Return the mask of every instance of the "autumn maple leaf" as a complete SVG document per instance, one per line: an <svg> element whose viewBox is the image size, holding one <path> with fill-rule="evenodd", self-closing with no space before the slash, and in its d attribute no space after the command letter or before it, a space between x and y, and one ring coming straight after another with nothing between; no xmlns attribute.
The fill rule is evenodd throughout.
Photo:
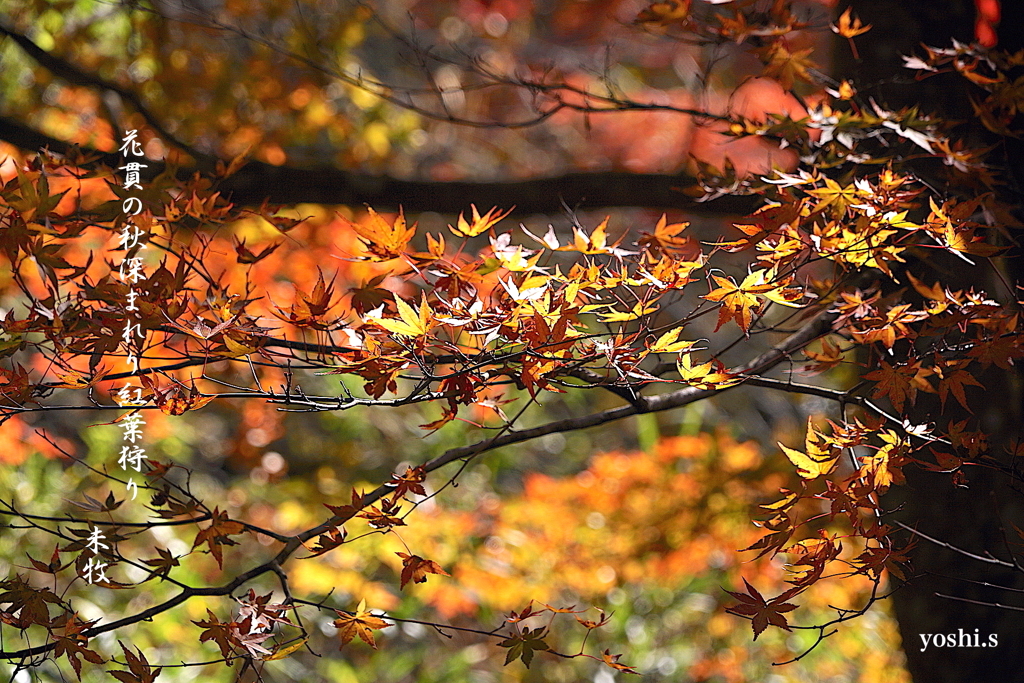
<svg viewBox="0 0 1024 683"><path fill-rule="evenodd" d="M211 525L198 533L193 544L193 549L206 542L209 549L208 552L214 556L219 567L223 567L222 545L238 545L237 541L230 539L229 535L240 534L246 530L242 523L229 519L227 513L216 508L211 516Z"/></svg>
<svg viewBox="0 0 1024 683"><path fill-rule="evenodd" d="M656 226L653 234L644 232L637 245L656 256L663 254L675 256L684 251L695 252L687 255L694 257L699 255L700 249L694 245L694 241L678 235L690 225L685 222L681 223L667 224L667 216L663 213Z"/></svg>
<svg viewBox="0 0 1024 683"><path fill-rule="evenodd" d="M605 614L603 610L599 610L600 617L597 621L584 619L578 616L575 617L577 621L587 629L590 630L602 627L603 626L608 623L611 618L612 614ZM571 610L561 610L564 611L571 612Z"/></svg>
<svg viewBox="0 0 1024 683"><path fill-rule="evenodd" d="M342 641L340 648L352 640L356 635L375 650L377 648L372 631L386 628L393 625L373 615L365 609L365 601L361 601L354 613L335 610L340 617L332 622L338 630Z"/></svg>
<svg viewBox="0 0 1024 683"><path fill-rule="evenodd" d="M762 58L766 65L764 75L768 77L774 77L784 89L788 90L792 88L795 81L813 82L808 70L817 67L808 57L813 51L813 47L791 52L788 47L785 40L780 38L776 40L763 50Z"/></svg>
<svg viewBox="0 0 1024 683"><path fill-rule="evenodd" d="M752 550L759 550L758 554L755 559L768 555L774 557L789 542L796 530L791 516L786 512L782 511L765 521L754 522L755 526L767 529L768 533L750 546L742 549L743 551ZM787 502L782 502L782 507L786 506Z"/></svg>
<svg viewBox="0 0 1024 683"><path fill-rule="evenodd" d="M827 207L831 206L837 218L841 218L846 214L847 208L857 200L857 188L852 183L844 187L840 185L835 181L829 178L824 178L825 187L808 190L808 194L821 200L815 206L816 211L822 211Z"/></svg>
<svg viewBox="0 0 1024 683"><path fill-rule="evenodd" d="M532 600L518 613L514 610L510 611L505 620L509 623L518 623L527 619L538 615L550 610L548 607L538 610L533 609L533 602Z"/></svg>
<svg viewBox="0 0 1024 683"><path fill-rule="evenodd" d="M207 608L208 620L193 621L192 623L204 629L199 639L200 642L212 641L218 646L223 657L230 658L234 649L230 629L231 622L221 622L217 616L209 609Z"/></svg>
<svg viewBox="0 0 1024 683"><path fill-rule="evenodd" d="M551 650L544 640L548 630L544 627L538 627L534 629L525 628L520 632L514 634L497 645L508 649L505 661L505 666L518 658L529 668L535 652Z"/></svg>
<svg viewBox="0 0 1024 683"><path fill-rule="evenodd" d="M62 564L60 560L60 546L55 544L52 554L48 563L44 563L34 558L26 552L27 557L35 570L42 573L55 574L70 565L70 562L66 564Z"/></svg>
<svg viewBox="0 0 1024 683"><path fill-rule="evenodd" d="M246 241L244 238L240 239L234 236L233 240L236 253L236 258L239 264L254 264L266 258L281 246L282 242L276 242L266 247L257 253L249 249L246 245Z"/></svg>
<svg viewBox="0 0 1024 683"><path fill-rule="evenodd" d="M721 302L718 321L715 332L727 322L734 319L744 333L748 332L754 313L760 310L761 302L758 295L775 302L790 306L798 306L792 302L800 295L796 291L785 289L785 282L773 281L774 275L772 271L756 270L748 274L739 285L733 279L716 275L712 276L718 286L702 298L715 302Z"/></svg>
<svg viewBox="0 0 1024 683"><path fill-rule="evenodd" d="M396 488L391 497L396 501L410 494L425 496L426 492L423 483L425 480L425 469L421 466L416 467L407 467L405 473L401 475L393 475L392 479L385 485Z"/></svg>
<svg viewBox="0 0 1024 683"><path fill-rule="evenodd" d="M691 0L665 0L660 2L654 2L638 14L635 22L639 24L666 25L677 22L683 22L687 20L690 12Z"/></svg>
<svg viewBox="0 0 1024 683"><path fill-rule="evenodd" d="M330 551L338 547L344 543L347 537L347 531L341 526L337 526L330 529L318 537L317 544L311 548L309 548L312 554L310 557L314 557Z"/></svg>
<svg viewBox="0 0 1024 683"><path fill-rule="evenodd" d="M168 550L158 547L154 549L156 550L159 556L157 558L141 560L143 563L153 567L149 576L145 581L148 581L157 577L168 578L172 568L180 565L177 557Z"/></svg>
<svg viewBox="0 0 1024 683"><path fill-rule="evenodd" d="M0 604L9 603L10 607L2 612L4 616L3 622L21 629L25 629L32 625L38 624L46 626L51 623L47 604L62 605L60 598L48 588L33 588L20 574L11 579L0 582L0 589L4 589L0 596Z"/></svg>
<svg viewBox="0 0 1024 683"><path fill-rule="evenodd" d="M852 38L867 32L872 28L871 24L864 25L859 18L851 16L851 8L848 7L844 13L839 18L837 24L831 26L832 31L847 39L850 45L851 51L855 59L859 60L860 56Z"/></svg>
<svg viewBox="0 0 1024 683"><path fill-rule="evenodd" d="M944 411L947 397L951 392L962 407L969 412L973 412L968 404L965 393L965 386L985 387L970 373L963 368L968 364L962 361L958 363L948 363L941 368L942 372L938 385L938 391L941 407Z"/></svg>
<svg viewBox="0 0 1024 683"><path fill-rule="evenodd" d="M405 522L397 516L401 511L400 507L393 501L389 499L382 500L379 508L375 506L369 506L356 516L366 519L370 526L377 529L395 526L404 526Z"/></svg>
<svg viewBox="0 0 1024 683"><path fill-rule="evenodd" d="M648 351L652 353L670 353L689 352L697 342L689 341L678 341L678 338L683 329L682 327L677 327L666 332L659 337L653 344L648 347Z"/></svg>
<svg viewBox="0 0 1024 683"><path fill-rule="evenodd" d="M755 640L770 624L788 631L791 630L784 614L797 608L798 606L785 601L804 591L804 587L798 587L788 590L768 601L752 586L744 579L747 594L730 591L725 591L741 602L726 608L727 612L740 616L750 617Z"/></svg>
<svg viewBox="0 0 1024 683"><path fill-rule="evenodd" d="M426 582L428 574L434 574L446 576L450 576L443 568L434 561L425 559L417 555L411 555L400 552L395 553L403 560L403 567L400 588L404 588L407 583L411 581L415 583L422 583Z"/></svg>
<svg viewBox="0 0 1024 683"><path fill-rule="evenodd" d="M66 656L73 668L79 680L81 680L81 662L79 657L83 657L88 661L95 664L101 664L105 661L100 654L87 648L88 640L83 631L97 623L93 621L82 621L75 613L60 616L54 626L63 628L63 635L54 635L54 652L57 657Z"/></svg>
<svg viewBox="0 0 1024 683"><path fill-rule="evenodd" d="M189 388L178 382L173 383L161 389L149 376L143 376L141 380L142 384L153 393L153 400L163 413L174 416L179 416L190 410L195 410L201 408L211 402L216 397L212 395L203 396L196 386L194 380Z"/></svg>
<svg viewBox="0 0 1024 683"><path fill-rule="evenodd" d="M843 352L838 343L834 342L827 338L821 339L821 352L812 351L804 348L803 353L815 363L806 365L801 371L807 374L812 375L819 374L831 369L843 362L844 358Z"/></svg>
<svg viewBox="0 0 1024 683"><path fill-rule="evenodd" d="M891 365L882 360L879 363L879 368L865 375L864 378L876 382L873 393L875 398L886 395L897 411L902 411L904 404L909 401L910 405L914 403L919 385L913 381L918 374L916 367L908 365Z"/></svg>
<svg viewBox="0 0 1024 683"><path fill-rule="evenodd" d="M341 222L356 233L370 255L365 259L372 261L388 261L399 257L404 253L405 248L416 232L416 223L407 228L404 214L401 210L391 225L372 209L368 208L369 216L365 224L361 223L354 223L339 215Z"/></svg>
<svg viewBox="0 0 1024 683"><path fill-rule="evenodd" d="M565 247L560 247L558 251L576 251L583 254L601 254L610 252L607 246L607 227L609 219L607 216L594 230L589 236L578 227L573 228L574 237L573 244Z"/></svg>
<svg viewBox="0 0 1024 683"><path fill-rule="evenodd" d="M840 451L830 446L826 437L815 430L809 416L806 431L804 452L789 448L779 442L779 444L786 456L797 468L797 473L803 478L812 480L831 472L837 464Z"/></svg>
<svg viewBox="0 0 1024 683"><path fill-rule="evenodd" d="M847 38L852 38L867 32L872 28L872 24L863 25L860 19L851 15L851 8L847 8L845 12L840 16L836 25L830 26L835 33Z"/></svg>
<svg viewBox="0 0 1024 683"><path fill-rule="evenodd" d="M351 491L351 504L338 506L327 504L323 505L343 521L347 521L360 512L364 506L363 498L363 494L358 492L353 488Z"/></svg>
<svg viewBox="0 0 1024 683"><path fill-rule="evenodd" d="M492 227L501 220L511 214L511 209L502 214L496 206L486 212L483 216L480 215L476 206L471 203L472 215L472 221L467 221L464 217L462 213L460 213L456 226L448 226L451 231L457 236L462 237L474 237L483 233Z"/></svg>
<svg viewBox="0 0 1024 683"><path fill-rule="evenodd" d="M382 317L383 306L366 314L366 321L379 325L391 332L406 337L415 338L424 336L436 323L434 315L424 296L422 297L418 308L414 308L400 297L395 297L394 302L399 314L399 319Z"/></svg>
<svg viewBox="0 0 1024 683"><path fill-rule="evenodd" d="M271 594L259 596L250 588L247 594L238 600L241 606L238 613L238 619L243 622L248 621L250 625L250 630L257 630L265 631L273 628L274 624L293 625L292 621L285 615L286 610L294 609L294 605L279 603L270 603Z"/></svg>
<svg viewBox="0 0 1024 683"><path fill-rule="evenodd" d="M908 447L907 441L893 430L885 429L880 432L878 436L885 444L871 455L863 457L860 474L868 480L879 493L885 492L893 483L899 484L904 482L904 475L901 468L907 463L906 451Z"/></svg>
<svg viewBox="0 0 1024 683"><path fill-rule="evenodd" d="M153 683L160 674L162 669L158 667L154 670L139 647L134 653L122 643L117 641L125 655L128 671L109 671L110 675L123 683Z"/></svg>
<svg viewBox="0 0 1024 683"><path fill-rule="evenodd" d="M861 572L879 578L884 570L888 570L892 574L901 580L906 580L906 573L911 567L910 554L917 542L915 541L901 548L875 546L867 547L854 561Z"/></svg>
<svg viewBox="0 0 1024 683"><path fill-rule="evenodd" d="M618 661L621 656L620 654L612 655L609 649L605 649L602 654L602 661L608 666L618 671L626 673L639 675L639 672L632 667L621 663Z"/></svg>
<svg viewBox="0 0 1024 683"><path fill-rule="evenodd" d="M696 366L692 364L692 357L690 353L686 352L680 354L677 364L677 369L682 380L699 389L708 390L721 389L739 383L742 379L727 372L720 362L715 359Z"/></svg>
<svg viewBox="0 0 1024 683"><path fill-rule="evenodd" d="M58 369L53 372L60 382L48 384L53 388L85 389L97 386L97 383L111 370L108 368L104 368L88 376L78 372L73 369L64 370Z"/></svg>

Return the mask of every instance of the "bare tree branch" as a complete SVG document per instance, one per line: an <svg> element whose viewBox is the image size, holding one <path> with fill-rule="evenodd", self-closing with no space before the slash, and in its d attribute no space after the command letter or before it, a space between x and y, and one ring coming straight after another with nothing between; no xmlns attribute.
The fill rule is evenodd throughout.
<svg viewBox="0 0 1024 683"><path fill-rule="evenodd" d="M162 139L183 150L212 169L214 162L213 158L203 154L174 136L144 104L136 93L100 77L95 74L88 73L71 63L44 50L25 35L0 22L0 35L6 35L16 42L26 54L55 76L72 84L112 91L131 104Z"/></svg>

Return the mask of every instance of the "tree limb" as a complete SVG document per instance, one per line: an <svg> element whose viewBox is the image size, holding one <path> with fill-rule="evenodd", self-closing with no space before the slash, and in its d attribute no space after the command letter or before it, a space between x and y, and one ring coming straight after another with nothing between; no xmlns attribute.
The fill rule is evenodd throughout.
<svg viewBox="0 0 1024 683"><path fill-rule="evenodd" d="M303 168L276 166L260 161L250 161L233 175L218 182L217 188L229 201L242 206L258 206L265 202L291 205L301 203L369 205L382 210L402 208L409 212L432 211L452 214L466 211L471 203L481 207L514 208L517 215L562 213L565 205L584 208L613 207L633 207L657 209L679 209L705 214L744 214L755 209L760 199L754 196L723 196L707 202L699 202L682 191L698 182L694 177L683 174L635 174L624 172L579 172L544 178L503 182L405 180L385 175L364 174L331 167ZM0 139L28 152L36 152L45 148L62 155L70 155L76 146L45 134L11 118L0 116ZM81 152L98 164L115 167L122 162L117 154L83 147ZM163 172L165 164L150 161L141 176L148 181ZM207 165L179 168L177 177L186 179Z"/></svg>

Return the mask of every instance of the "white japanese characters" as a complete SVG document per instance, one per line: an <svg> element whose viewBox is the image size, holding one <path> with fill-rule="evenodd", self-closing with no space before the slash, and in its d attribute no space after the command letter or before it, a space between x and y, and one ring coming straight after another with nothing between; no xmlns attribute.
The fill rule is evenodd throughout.
<svg viewBox="0 0 1024 683"><path fill-rule="evenodd" d="M124 255L117 267L117 277L129 286L123 304L124 324L120 337L132 375L139 375L139 358L144 349L146 333L142 326L139 283L145 279L144 260L138 253L147 248L147 233L134 222L135 217L144 211L144 203L140 197L128 196L122 200L124 224L119 236L117 250L124 250ZM133 475L141 473L146 453L141 443L146 422L138 408L147 404L142 394L142 388L130 380L115 394L115 400L119 406L135 409L116 423L122 431L122 445L117 465L129 474L126 489L134 501L139 487ZM145 156L136 130L127 130L122 138L120 152L127 162L119 169L126 172L122 188L128 191L143 191L140 172L149 166L131 159ZM109 581L105 571L109 565L101 560L101 553L111 549L101 532L94 528L86 542L86 548L92 555L82 569L81 576L90 584Z"/></svg>

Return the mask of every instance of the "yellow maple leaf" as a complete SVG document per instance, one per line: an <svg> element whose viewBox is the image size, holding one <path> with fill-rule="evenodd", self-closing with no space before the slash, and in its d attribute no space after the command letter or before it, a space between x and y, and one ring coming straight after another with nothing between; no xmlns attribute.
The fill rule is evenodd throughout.
<svg viewBox="0 0 1024 683"><path fill-rule="evenodd" d="M415 338L424 336L434 325L432 310L427 303L425 297L422 298L418 309L412 307L401 298L396 296L394 300L399 314L399 319L383 318L380 314L381 308L367 314L366 319L398 335Z"/></svg>
<svg viewBox="0 0 1024 683"><path fill-rule="evenodd" d="M814 429L809 416L805 441L805 452L789 448L780 443L778 444L788 458L797 468L797 472L800 477L811 480L830 473L838 461L839 451L832 449L825 442L824 436Z"/></svg>
<svg viewBox="0 0 1024 683"><path fill-rule="evenodd" d="M795 81L813 82L808 70L817 68L817 65L807 57L813 52L813 48L808 48L791 52L786 44L785 40L780 38L776 40L763 51L762 60L766 63L764 74L767 77L775 78L784 89L788 90L792 88Z"/></svg>
<svg viewBox="0 0 1024 683"><path fill-rule="evenodd" d="M694 387L706 390L722 389L740 382L742 379L726 372L719 362L713 361L694 366L692 362L691 353L682 353L677 362L677 369L682 380Z"/></svg>
<svg viewBox="0 0 1024 683"><path fill-rule="evenodd" d="M692 341L677 341L679 335L683 329L682 327L677 327L661 335L648 349L649 352L656 353L672 353L689 350L697 343Z"/></svg>
<svg viewBox="0 0 1024 683"><path fill-rule="evenodd" d="M562 251L576 251L585 254L601 254L608 253L607 242L607 227L609 219L607 216L594 230L592 234L588 235L579 228L574 228L574 236L573 245L559 248Z"/></svg>
<svg viewBox="0 0 1024 683"><path fill-rule="evenodd" d="M811 195L819 199L816 209L820 211L830 206L838 218L844 216L849 205L855 203L857 196L857 189L853 183L844 187L829 178L824 178L826 187L813 189L806 191Z"/></svg>
<svg viewBox="0 0 1024 683"><path fill-rule="evenodd" d="M263 658L264 661L270 661L282 659L288 656L304 646L308 640L308 638L303 638L289 645L280 648L270 655Z"/></svg>
<svg viewBox="0 0 1024 683"><path fill-rule="evenodd" d="M837 24L831 26L832 31L841 36L849 39L865 33L872 28L871 24L864 25L859 18L852 16L851 9L848 7L838 20Z"/></svg>
<svg viewBox="0 0 1024 683"><path fill-rule="evenodd" d="M652 314L658 311L658 305L647 305L642 301L636 304L630 311L626 312L613 310L609 313L601 314L599 320L604 323L615 322L625 322L638 319L644 316Z"/></svg>
<svg viewBox="0 0 1024 683"><path fill-rule="evenodd" d="M473 237L481 234L506 217L511 213L512 209L502 213L495 206L482 216L480 215L476 206L471 203L472 215L472 222L467 221L464 217L462 213L460 213L456 226L448 226L451 231L456 235L460 237Z"/></svg>
<svg viewBox="0 0 1024 683"><path fill-rule="evenodd" d="M902 454L907 446L906 440L891 430L885 429L878 435L885 444L872 455L863 457L860 475L869 479L879 492L885 492L893 483L902 484L904 479L901 467L905 463Z"/></svg>

